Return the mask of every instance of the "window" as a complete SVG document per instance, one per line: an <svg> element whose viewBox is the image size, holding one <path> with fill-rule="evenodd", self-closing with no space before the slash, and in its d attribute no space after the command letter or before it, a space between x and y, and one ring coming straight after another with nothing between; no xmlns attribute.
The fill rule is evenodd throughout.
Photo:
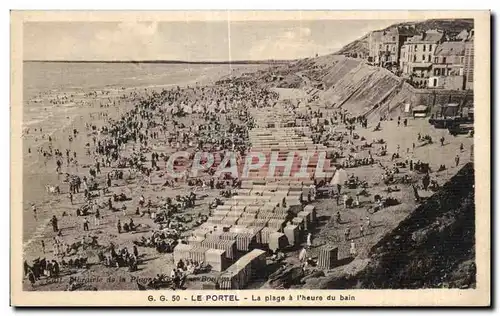
<svg viewBox="0 0 500 316"><path fill-rule="evenodd" d="M430 44L429 47L429 51L432 52L432 44Z"/></svg>
<svg viewBox="0 0 500 316"><path fill-rule="evenodd" d="M464 61L464 57L461 57L461 62L463 65Z"/></svg>
<svg viewBox="0 0 500 316"><path fill-rule="evenodd" d="M422 61L425 62L425 55L422 55Z"/></svg>
<svg viewBox="0 0 500 316"><path fill-rule="evenodd" d="M429 53L428 58L428 62L431 62L431 56Z"/></svg>
<svg viewBox="0 0 500 316"><path fill-rule="evenodd" d="M414 45L414 51L416 52L418 50L418 46L416 45Z"/></svg>
<svg viewBox="0 0 500 316"><path fill-rule="evenodd" d="M392 48L393 53L394 52L396 51L396 50L394 46Z"/></svg>
<svg viewBox="0 0 500 316"><path fill-rule="evenodd" d="M386 45L386 52L389 51L389 45Z"/></svg>
<svg viewBox="0 0 500 316"><path fill-rule="evenodd" d="M416 62L416 55L413 55L413 62Z"/></svg>
<svg viewBox="0 0 500 316"><path fill-rule="evenodd" d="M423 52L427 51L426 50L426 45L423 45Z"/></svg>
<svg viewBox="0 0 500 316"><path fill-rule="evenodd" d="M438 57L435 57L434 60L435 63L438 63Z"/></svg>
<svg viewBox="0 0 500 316"><path fill-rule="evenodd" d="M443 57L443 63L446 64L446 57Z"/></svg>
<svg viewBox="0 0 500 316"><path fill-rule="evenodd" d="M395 41L396 40L394 36L392 37L392 41Z"/></svg>

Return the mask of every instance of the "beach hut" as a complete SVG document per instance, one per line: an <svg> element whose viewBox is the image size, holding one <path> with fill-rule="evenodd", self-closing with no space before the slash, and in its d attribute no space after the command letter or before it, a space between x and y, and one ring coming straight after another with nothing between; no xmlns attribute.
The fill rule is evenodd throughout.
<svg viewBox="0 0 500 316"><path fill-rule="evenodd" d="M412 109L413 117L416 118L422 118L427 116L428 110L428 106L424 105L418 105Z"/></svg>

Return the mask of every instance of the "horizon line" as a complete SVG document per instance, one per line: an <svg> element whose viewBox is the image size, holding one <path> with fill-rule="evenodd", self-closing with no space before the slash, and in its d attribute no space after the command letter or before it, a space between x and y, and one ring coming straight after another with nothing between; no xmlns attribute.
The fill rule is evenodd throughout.
<svg viewBox="0 0 500 316"><path fill-rule="evenodd" d="M49 60L45 60L31 59L23 60L23 62L37 62L41 63L45 62L60 63L152 63L175 64L278 64L291 62L306 58L297 58L295 59L279 59L257 60L246 60L224 61L215 61L205 60L197 61L175 60Z"/></svg>

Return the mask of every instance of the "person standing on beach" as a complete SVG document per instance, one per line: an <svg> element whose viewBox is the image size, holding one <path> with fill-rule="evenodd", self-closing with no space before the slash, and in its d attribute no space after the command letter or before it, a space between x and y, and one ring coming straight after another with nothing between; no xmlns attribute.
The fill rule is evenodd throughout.
<svg viewBox="0 0 500 316"><path fill-rule="evenodd" d="M350 227L346 228L345 233L344 231L345 241L347 241L349 240L350 232L350 228L348 228Z"/></svg>
<svg viewBox="0 0 500 316"><path fill-rule="evenodd" d="M45 245L44 240L41 240L42 253L43 251L44 255L46 251L45 250Z"/></svg>
<svg viewBox="0 0 500 316"><path fill-rule="evenodd" d="M53 251L54 255L58 256L60 252L60 249L58 240L55 238L57 237L53 237Z"/></svg>
<svg viewBox="0 0 500 316"><path fill-rule="evenodd" d="M53 229L54 232L58 232L59 231L58 226L58 221L55 215L54 214L51 220L51 222Z"/></svg>
<svg viewBox="0 0 500 316"><path fill-rule="evenodd" d="M29 280L32 287L33 288L34 288L35 282L35 276L31 268L30 271L28 273L28 280Z"/></svg>
<svg viewBox="0 0 500 316"><path fill-rule="evenodd" d="M95 212L95 226L100 226L100 212L98 208Z"/></svg>
<svg viewBox="0 0 500 316"><path fill-rule="evenodd" d="M39 220L37 218L37 209L35 204L32 204L32 210L35 221Z"/></svg>
<svg viewBox="0 0 500 316"><path fill-rule="evenodd" d="M133 248L133 253L136 258L139 258L138 249L136 245L134 245Z"/></svg>
<svg viewBox="0 0 500 316"><path fill-rule="evenodd" d="M306 244L308 249L311 248L312 244L312 235L313 234L309 233L308 232L306 240Z"/></svg>
<svg viewBox="0 0 500 316"><path fill-rule="evenodd" d="M299 257L298 258L300 262L304 262L302 261L306 260L307 255L307 251L306 248L302 248L302 249L299 254Z"/></svg>
<svg viewBox="0 0 500 316"><path fill-rule="evenodd" d="M72 206L73 204L73 195L71 191L73 190L72 184L70 184L71 188L70 189L69 195L69 199L71 203Z"/></svg>
<svg viewBox="0 0 500 316"><path fill-rule="evenodd" d="M87 217L85 217L83 223L83 230L85 231L89 231L89 223Z"/></svg>
<svg viewBox="0 0 500 316"><path fill-rule="evenodd" d="M121 234L121 228L122 230L121 222L122 221L118 220L117 225L118 233Z"/></svg>
<svg viewBox="0 0 500 316"><path fill-rule="evenodd" d="M357 252L356 249L355 242L353 241L351 241L350 247L350 251L349 251L351 256L354 257L355 257Z"/></svg>

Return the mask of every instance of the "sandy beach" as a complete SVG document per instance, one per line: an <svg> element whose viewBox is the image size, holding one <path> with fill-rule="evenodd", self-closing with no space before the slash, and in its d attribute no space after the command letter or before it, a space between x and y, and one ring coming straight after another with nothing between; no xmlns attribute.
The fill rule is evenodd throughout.
<svg viewBox="0 0 500 316"><path fill-rule="evenodd" d="M149 71L149 67L137 73L131 82L123 86L124 81L118 81L114 77L116 70L112 69L104 79L109 78L114 84L104 83L96 90L97 85L94 81L89 88L76 88L72 82L61 82L61 86L57 89L43 90L43 83L42 88L32 87L35 92L25 89L25 99L23 126L24 133L23 138L23 150L25 155L23 159L23 182L33 184L24 187L23 196L23 207L25 219L23 229L23 239L26 246L36 239L43 237L44 231L48 229L48 215L52 213L53 207L57 206L61 213L71 208L60 206L62 196L54 200L52 196L47 195L45 185L57 185L62 179L56 175L54 171L56 167L55 161L46 161L36 152L36 148L48 148L48 135L52 136L52 148L69 148L77 153L80 164L88 164L92 162L85 156L85 143L92 139L86 135L82 135L69 144L68 137L74 129L84 131L86 123L91 122L100 128L110 119L116 119L132 108L136 97L130 98L131 92L140 96L146 93L176 86L186 86L200 84L208 84L225 77L230 73L227 65L217 66L194 66L181 71L177 76L180 67L175 67L171 80L176 83L165 83L163 77L149 78L145 80L141 77ZM263 66L233 67L233 75L237 75ZM39 77L32 74L38 69L30 69L24 72L29 80ZM37 205L38 221L35 221L31 209L33 202ZM38 244L31 248L25 248L26 253L32 253L31 250L39 248ZM75 166L62 168L65 171L75 172ZM53 105L50 101L62 99L61 104ZM77 77L72 80L77 83L81 83L81 78ZM98 95L88 96L89 92L94 92ZM62 100L66 96L73 96L68 100ZM109 103L111 107L100 107ZM38 256L40 252L36 252L32 256ZM36 85L39 81L27 84ZM97 68L103 65L93 65ZM47 112L50 116L44 117ZM106 113L106 117L100 116ZM29 119L33 116L37 119Z"/></svg>
<svg viewBox="0 0 500 316"><path fill-rule="evenodd" d="M255 125L278 135L291 117L305 117L307 128L322 117L335 118L334 129L331 133L314 125L315 132L302 137L314 148L322 148L334 157L337 151L341 154L331 162L346 164L356 162L347 172L348 177L370 186L370 195L361 198L361 205L372 205L371 196L381 195L398 203L372 216L365 206L342 210L342 221L334 222L334 214L341 208L339 200L313 198L309 195L306 202L317 209L318 222L314 234L314 246L309 251L311 257L318 258L321 246L337 244L340 258L348 259L352 254L350 242L342 242L345 227L352 227L358 249L355 259L334 271L330 277L358 273L368 264L369 250L415 210L417 205L411 185L400 189L397 184L392 194L383 183L386 176L394 177L395 160L404 163L425 161L436 171L443 162L448 166L444 172L432 172L437 184L442 185L461 167L469 161L472 139L464 136L451 138L441 130L429 130L427 121L410 119L403 127L393 119L379 119L383 126L374 132L375 121L370 121L370 127L356 130L357 138L351 140L348 120L354 120L347 111L327 108L320 100L304 108L291 106L309 98L308 89L276 89L251 76L243 80L212 85L215 81L227 75L227 69L222 68L218 71L208 68L188 75L174 85L135 80L144 84L136 87L106 87L75 92L51 91L38 98L35 105L62 106L68 102L82 105L65 108L58 116L26 126L23 146L28 158L24 160L24 201L24 258L29 262L37 258L46 258L64 261L85 258L86 267L62 267L58 278L44 278L34 288L26 282L25 289L64 290L71 286L102 290L137 290L137 283L147 284L159 275L169 276L176 263L172 251L160 251L159 247L141 246L152 234L175 231L174 245L196 237L194 231L213 216L212 205L217 200L229 201L237 189L244 195L241 183L229 185L228 195L223 197L226 187L207 189L208 173L201 175L202 185L170 180L165 160L151 158L154 153L167 157L180 150L194 151L207 146L216 152L231 149L231 144L243 147L242 153L250 149L248 127ZM94 153L102 140L124 140L107 146L119 149L119 157L135 163L134 167L119 167L120 158L108 166L103 162L97 175L91 172L104 155ZM104 266L102 255L118 249L137 249L136 267L128 269L122 266ZM70 184L64 181L66 174L92 178L99 188L88 199L81 191L69 198ZM217 280L221 273L211 272L187 275L184 285L187 289L201 289ZM286 267L300 266L299 251L306 241L303 235L288 252L284 261ZM170 200L184 207L164 223L156 221L152 213L159 217ZM61 150L62 168L57 172L56 158L43 158L36 148ZM366 235L356 232L367 216L375 224ZM124 171L121 177L113 179L108 193L100 189L106 188L107 177L120 170ZM94 221L95 210L84 216L77 216L86 207L100 210L99 222ZM412 170L403 172L413 181L420 182L423 175ZM376 157L376 162L367 163L369 157L385 147L387 153ZM47 192L45 185L59 185L60 194ZM76 247L58 255L60 239L65 246ZM434 192L426 189L419 192L421 199L429 198ZM250 287L272 287L270 282L258 281ZM416 134L435 139L433 143L420 142ZM233 77L257 69L240 67ZM67 149L69 156L77 157L78 165L63 158ZM122 224L131 222L134 231L122 231ZM57 233L50 222L52 215L58 219ZM341 138L318 142L324 136L336 135ZM358 189L348 189L343 194L358 196ZM454 168L451 164L458 151L461 159ZM179 115L173 110L189 107L186 113ZM433 156L432 150L454 148ZM195 197L190 207L184 204L193 193ZM344 150L358 153L354 156L341 156ZM31 209L33 202L38 210L36 220ZM381 147L374 148L378 138L383 140ZM446 135L446 142L440 145L438 139ZM112 277L113 281L103 282L104 277ZM106 129L110 126L116 126L112 133ZM200 112L189 113L198 107ZM62 103L54 105L50 100ZM115 199L122 194L123 200ZM371 142L370 148L363 147Z"/></svg>

